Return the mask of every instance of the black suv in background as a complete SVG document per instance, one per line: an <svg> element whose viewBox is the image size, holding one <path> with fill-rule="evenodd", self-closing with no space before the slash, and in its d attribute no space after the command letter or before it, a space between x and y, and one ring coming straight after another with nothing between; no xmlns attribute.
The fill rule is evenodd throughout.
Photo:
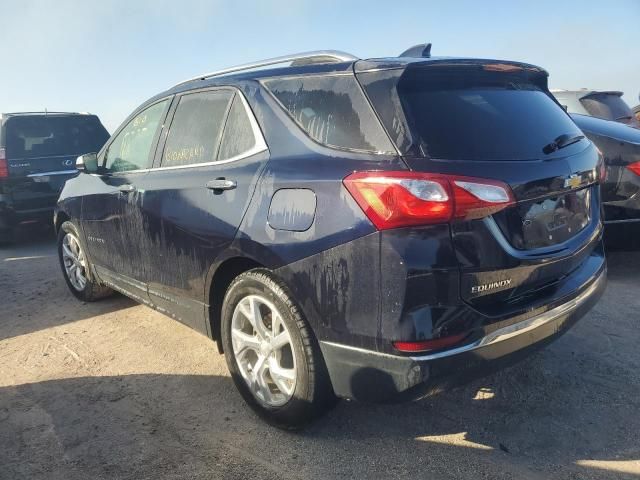
<svg viewBox="0 0 640 480"><path fill-rule="evenodd" d="M624 224L640 226L640 130L621 123L578 114L571 114L573 119L577 125L594 144L599 148L603 155L606 168L605 180L602 186L602 197L604 212L604 220L606 224ZM628 229L621 229L619 234L626 235Z"/></svg>
<svg viewBox="0 0 640 480"><path fill-rule="evenodd" d="M0 242L12 240L15 227L24 223L43 221L50 225L55 204L65 181L77 172L74 161L79 154L99 150L109 138L109 134L95 115L77 113L27 112L25 113L9 113L0 115Z"/></svg>
<svg viewBox="0 0 640 480"><path fill-rule="evenodd" d="M179 320L217 341L241 395L261 416L279 426L296 427L325 411L337 396L371 401L422 395L453 382L460 374L476 375L526 354L564 333L595 304L606 284L606 265L603 252L599 175L602 158L548 91L546 70L518 62L461 58L430 58L422 46L394 58L362 60L341 52L318 52L283 57L194 77L152 98L135 110L98 154L84 155L79 162L82 173L67 182L61 194L55 220L61 269L71 292L81 300L96 300L116 290Z"/></svg>

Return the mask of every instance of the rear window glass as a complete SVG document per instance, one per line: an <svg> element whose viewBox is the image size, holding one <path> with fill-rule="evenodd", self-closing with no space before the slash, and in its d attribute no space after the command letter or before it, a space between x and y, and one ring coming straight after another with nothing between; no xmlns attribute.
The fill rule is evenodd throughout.
<svg viewBox="0 0 640 480"><path fill-rule="evenodd" d="M620 96L609 94L594 94L581 98L581 102L590 115L600 118L610 120L627 120L633 117L633 112Z"/></svg>
<svg viewBox="0 0 640 480"><path fill-rule="evenodd" d="M110 136L97 117L88 115L62 116L51 115L47 116L34 116L30 115L12 117L6 121L6 143L7 155L16 158L31 158L44 156L67 155L77 155L99 151Z"/></svg>
<svg viewBox="0 0 640 480"><path fill-rule="evenodd" d="M466 160L523 160L553 157L559 153L545 155L542 148L563 134L579 135L580 131L564 111L540 87L523 77L511 74L458 70L453 72L433 71L418 68L406 71L399 80L395 75L380 75L377 81L374 76L364 80L364 84L388 130L396 140L402 153L439 159Z"/></svg>
<svg viewBox="0 0 640 480"><path fill-rule="evenodd" d="M265 84L293 118L313 140L327 146L343 149L376 153L394 153L393 147L376 117L353 75L323 75L267 80Z"/></svg>

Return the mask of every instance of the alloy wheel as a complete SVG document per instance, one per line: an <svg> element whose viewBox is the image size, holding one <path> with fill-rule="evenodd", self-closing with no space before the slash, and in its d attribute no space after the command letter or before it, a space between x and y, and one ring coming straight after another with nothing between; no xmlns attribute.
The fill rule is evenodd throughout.
<svg viewBox="0 0 640 480"><path fill-rule="evenodd" d="M87 281L86 272L86 259L84 253L76 236L71 233L67 233L63 238L62 245L62 257L65 270L67 277L74 288L80 292L84 290Z"/></svg>
<svg viewBox="0 0 640 480"><path fill-rule="evenodd" d="M273 304L260 295L248 295L239 301L233 313L231 325L232 346L235 359L242 377L258 401L269 407L281 406L287 403L293 395L296 384L296 364L291 337L282 316Z"/></svg>

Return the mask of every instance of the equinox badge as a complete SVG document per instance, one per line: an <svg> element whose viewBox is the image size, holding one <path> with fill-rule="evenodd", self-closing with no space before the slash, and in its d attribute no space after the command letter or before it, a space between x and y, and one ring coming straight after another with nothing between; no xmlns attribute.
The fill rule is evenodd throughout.
<svg viewBox="0 0 640 480"><path fill-rule="evenodd" d="M473 286L470 291L475 294L475 293L479 293L488 291L500 288L501 289L510 286L512 282L512 279L505 279L505 280L479 285Z"/></svg>

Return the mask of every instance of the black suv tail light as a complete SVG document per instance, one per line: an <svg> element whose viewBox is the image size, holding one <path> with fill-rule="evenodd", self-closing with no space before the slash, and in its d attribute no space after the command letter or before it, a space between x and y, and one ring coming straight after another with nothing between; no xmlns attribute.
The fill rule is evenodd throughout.
<svg viewBox="0 0 640 480"><path fill-rule="evenodd" d="M499 181L452 175L447 175L400 171L380 172L355 172L344 179L344 185L374 225L380 230L410 226L446 223L452 220L468 220L489 216L515 203L512 191L509 186Z"/></svg>
<svg viewBox="0 0 640 480"><path fill-rule="evenodd" d="M5 148L0 148L0 178L6 178L9 176L7 159L6 158L6 152Z"/></svg>
<svg viewBox="0 0 640 480"><path fill-rule="evenodd" d="M635 174L639 176L640 176L640 162L636 162L629 165L628 164L626 168Z"/></svg>

